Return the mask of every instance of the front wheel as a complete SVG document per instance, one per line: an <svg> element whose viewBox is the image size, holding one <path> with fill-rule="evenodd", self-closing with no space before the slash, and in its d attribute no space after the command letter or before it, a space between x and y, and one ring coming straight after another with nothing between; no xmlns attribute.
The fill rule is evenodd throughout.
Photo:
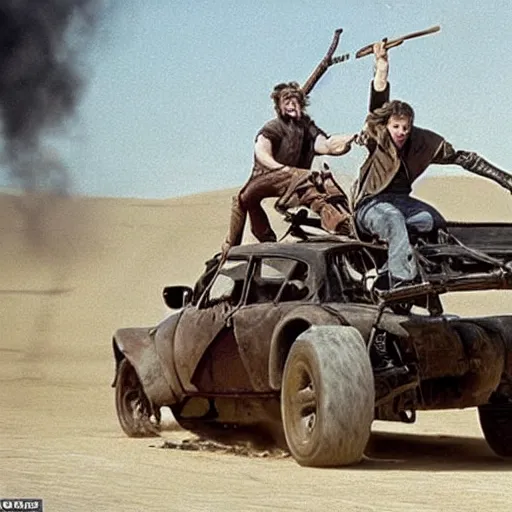
<svg viewBox="0 0 512 512"><path fill-rule="evenodd" d="M115 399L117 415L122 429L129 437L154 437L159 435L158 429L159 417L158 413L155 414L149 400L144 392L142 385L134 368L127 359L123 359L119 365L115 388Z"/></svg>
<svg viewBox="0 0 512 512"><path fill-rule="evenodd" d="M292 346L285 364L281 394L281 406L283 426L288 447L295 460L303 466L339 466L353 464L361 460L370 435L370 430L374 415L375 395L373 372L363 338L355 328L344 326L313 326L299 336Z"/></svg>

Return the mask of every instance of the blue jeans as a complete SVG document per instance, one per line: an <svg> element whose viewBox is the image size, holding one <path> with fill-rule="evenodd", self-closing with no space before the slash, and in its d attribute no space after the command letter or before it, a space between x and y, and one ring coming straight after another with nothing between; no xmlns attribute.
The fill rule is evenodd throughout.
<svg viewBox="0 0 512 512"><path fill-rule="evenodd" d="M393 284L402 281L411 281L417 276L418 271L411 244L411 238L428 235L445 226L445 221L438 211L428 204L404 194L381 194L378 196L370 199L365 202L357 209L355 217L358 227L370 235L375 235L388 243L388 257L387 268Z"/></svg>

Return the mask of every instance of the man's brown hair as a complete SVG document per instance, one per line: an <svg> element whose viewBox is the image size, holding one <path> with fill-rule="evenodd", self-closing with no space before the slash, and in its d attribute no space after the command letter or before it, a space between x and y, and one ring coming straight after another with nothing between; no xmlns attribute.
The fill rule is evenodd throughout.
<svg viewBox="0 0 512 512"><path fill-rule="evenodd" d="M390 142L387 129L387 124L391 116L406 117L411 120L411 126L413 125L414 119L414 110L408 103L398 100L394 100L386 103L381 107L376 109L367 115L365 132L367 136L386 148Z"/></svg>
<svg viewBox="0 0 512 512"><path fill-rule="evenodd" d="M271 95L271 98L274 102L274 107L277 114L280 115L279 104L282 98L291 97L295 97L298 101L302 111L309 105L309 98L304 93L301 87L298 82L293 81L286 83L280 83L275 86Z"/></svg>

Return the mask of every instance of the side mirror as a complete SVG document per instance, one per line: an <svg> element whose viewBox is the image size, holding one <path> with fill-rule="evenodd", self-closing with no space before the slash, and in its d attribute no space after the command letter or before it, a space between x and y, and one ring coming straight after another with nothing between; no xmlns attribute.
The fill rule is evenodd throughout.
<svg viewBox="0 0 512 512"><path fill-rule="evenodd" d="M163 296L165 304L171 309L179 309L185 306L191 302L193 294L193 290L188 286L169 286L164 288L163 292Z"/></svg>

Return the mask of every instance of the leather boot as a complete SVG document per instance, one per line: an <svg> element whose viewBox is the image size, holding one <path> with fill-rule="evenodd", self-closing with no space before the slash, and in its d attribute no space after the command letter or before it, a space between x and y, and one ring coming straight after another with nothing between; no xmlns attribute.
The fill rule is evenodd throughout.
<svg viewBox="0 0 512 512"><path fill-rule="evenodd" d="M457 151L454 163L471 172L494 181L512 193L512 175L498 168L484 159L476 153L465 151Z"/></svg>
<svg viewBox="0 0 512 512"><path fill-rule="evenodd" d="M375 336L372 344L373 354L372 358L374 362L373 366L375 377L387 377L399 375L403 375L409 372L407 366L403 365L396 365L388 351L386 332L378 332Z"/></svg>

